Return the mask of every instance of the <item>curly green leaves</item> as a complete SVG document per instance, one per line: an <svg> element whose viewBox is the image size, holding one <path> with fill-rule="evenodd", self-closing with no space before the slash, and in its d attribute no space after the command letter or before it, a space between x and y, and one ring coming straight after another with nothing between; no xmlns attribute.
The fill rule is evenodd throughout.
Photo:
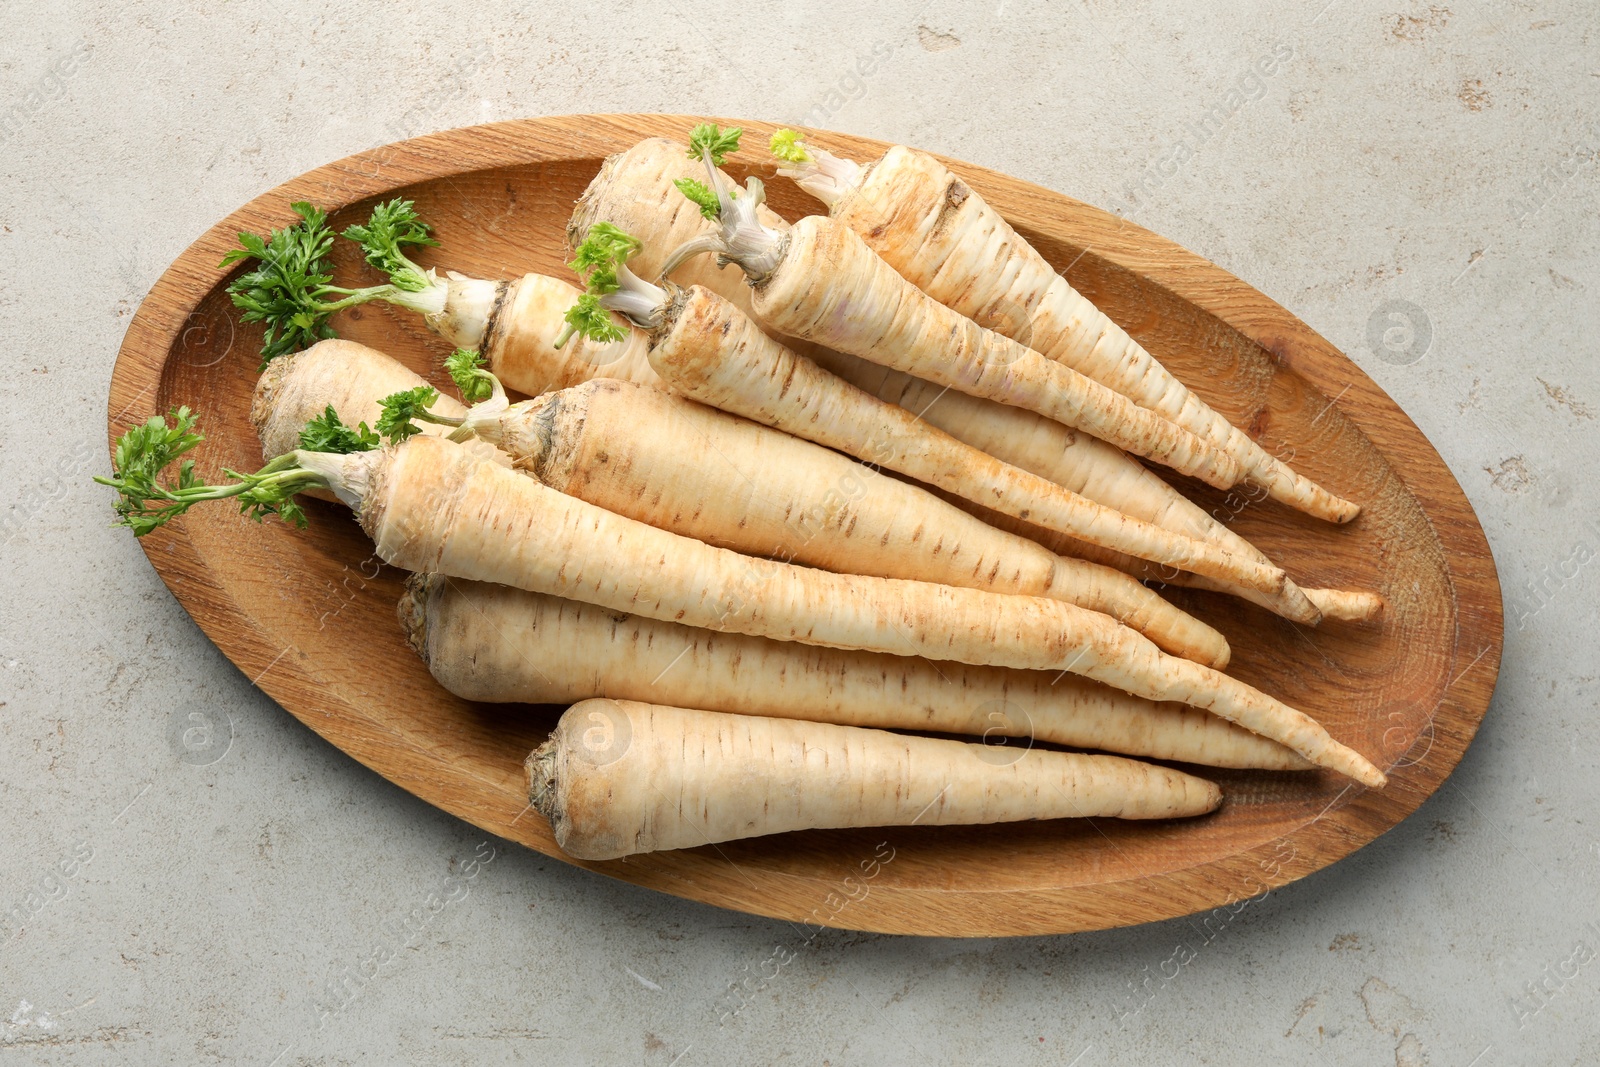
<svg viewBox="0 0 1600 1067"><path fill-rule="evenodd" d="M465 402L470 405L487 400L494 395L499 384L495 375L484 369L485 357L477 350L460 348L454 351L445 361L445 369L457 386Z"/></svg>
<svg viewBox="0 0 1600 1067"><path fill-rule="evenodd" d="M800 134L790 129L780 129L773 134L769 142L769 151L775 158L792 163L802 163L810 161L811 157L806 150Z"/></svg>
<svg viewBox="0 0 1600 1067"><path fill-rule="evenodd" d="M391 394L381 402L383 411L376 425L376 432L385 440L391 442L403 441L422 431L415 421L433 421L427 410L439 397L438 391L427 385Z"/></svg>
<svg viewBox="0 0 1600 1067"><path fill-rule="evenodd" d="M375 449L381 444L379 434L370 430L364 421L353 429L344 424L332 405L328 405L322 415L309 421L299 436L300 448L309 451L339 454L348 454Z"/></svg>
<svg viewBox="0 0 1600 1067"><path fill-rule="evenodd" d="M196 416L185 406L170 411L171 424L159 415L129 429L119 438L114 453L113 477L95 476L95 481L118 490L117 521L142 538L202 501L237 498L241 512L258 521L271 513L299 527L305 525L305 514L292 497L303 490L327 484L322 477L300 467L294 453L279 457L252 475L225 469L223 473L234 482L218 486L199 484L192 459L182 459L176 480L162 482L161 473L205 438L194 430Z"/></svg>
<svg viewBox="0 0 1600 1067"><path fill-rule="evenodd" d="M681 178L674 180L673 184L685 198L698 206L703 217L715 221L720 215L720 204L717 195L705 183L695 179Z"/></svg>
<svg viewBox="0 0 1600 1067"><path fill-rule="evenodd" d="M742 129L737 127L722 130L715 123L703 123L694 127L690 134L687 154L689 158L698 161L709 151L714 166L721 166L727 154L738 151Z"/></svg>
<svg viewBox="0 0 1600 1067"><path fill-rule="evenodd" d="M344 235L360 242L368 262L389 274L389 283L358 289L334 286L329 254L336 236L322 210L304 201L291 205L301 221L262 237L247 233L239 234L240 247L227 254L218 266L223 269L251 259L257 265L228 286L230 298L243 312L242 321L265 325L261 367L276 358L336 335L328 320L335 311L379 299L428 315L442 313L449 288L404 256L405 247L435 244L428 227L416 215L411 203L397 199L377 206L366 224L348 227Z"/></svg>
<svg viewBox="0 0 1600 1067"><path fill-rule="evenodd" d="M397 198L375 207L366 224L351 225L344 230L343 236L360 244L367 263L390 277L390 283L405 291L420 292L432 285L434 280L404 254L405 247L437 246L439 242L431 236L431 227L415 213L413 202Z"/></svg>
<svg viewBox="0 0 1600 1067"><path fill-rule="evenodd" d="M640 249L641 242L610 222L601 221L591 226L569 265L579 276L586 290L563 316L565 327L553 345L559 350L574 333L598 343L612 343L626 338L626 331L617 325L599 297L617 292L620 287L618 273L628 258Z"/></svg>
<svg viewBox="0 0 1600 1067"><path fill-rule="evenodd" d="M245 260L255 260L256 267L241 276L227 287L233 304L242 310L244 323L265 323L265 336L261 351L263 368L270 360L335 335L327 321L333 310L320 302L319 297L331 291L332 272L326 258L336 236L327 225L326 214L306 201L291 205L302 221L272 232L267 239L251 233L239 233L240 247L228 253L218 266L223 269Z"/></svg>

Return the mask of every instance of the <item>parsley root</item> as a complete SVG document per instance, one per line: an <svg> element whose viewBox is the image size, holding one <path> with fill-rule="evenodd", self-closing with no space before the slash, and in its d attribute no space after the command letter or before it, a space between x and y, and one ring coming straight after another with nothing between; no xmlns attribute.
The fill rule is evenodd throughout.
<svg viewBox="0 0 1600 1067"><path fill-rule="evenodd" d="M1028 345L1050 359L1079 372L1190 431L1232 456L1272 497L1309 514L1335 522L1350 521L1360 509L1294 472L1202 401L1121 328L1081 295L976 192L929 154L897 145L865 167L809 146L786 130L773 136L772 151L788 165L780 169L827 205L832 219L852 230L901 276L939 302Z"/></svg>
<svg viewBox="0 0 1600 1067"><path fill-rule="evenodd" d="M551 822L558 846L577 859L600 860L802 829L906 825L954 825L1081 817L1161 819L1200 815L1219 808L1223 796L1215 784L1182 772L1113 756L1029 750L1016 760L997 759L989 746L831 724L696 710L598 698L569 708L547 741L526 760L530 804Z"/></svg>
<svg viewBox="0 0 1600 1067"><path fill-rule="evenodd" d="M488 702L568 703L592 697L653 700L688 707L883 728L1023 739L1217 767L1302 771L1311 765L1285 747L1208 713L1135 697L1080 676L932 662L926 659L835 649L688 627L499 585L413 574L398 611L411 644L443 687L462 698Z"/></svg>

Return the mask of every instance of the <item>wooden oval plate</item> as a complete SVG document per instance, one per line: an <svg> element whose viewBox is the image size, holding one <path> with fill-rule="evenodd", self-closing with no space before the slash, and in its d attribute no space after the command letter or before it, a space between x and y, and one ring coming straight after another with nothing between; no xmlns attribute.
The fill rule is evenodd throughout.
<svg viewBox="0 0 1600 1067"><path fill-rule="evenodd" d="M985 827L808 832L579 866L669 893L762 915L861 930L969 937L1091 930L1185 915L1257 895L1344 857L1411 813L1452 771L1485 714L1498 670L1503 623L1498 581L1486 539L1456 480L1413 422L1352 362L1274 301L1200 257L1097 208L985 169L947 160L1085 293L1227 416L1320 483L1366 505L1361 517L1343 529L1191 483L1183 486L1308 584L1380 590L1389 603L1380 625L1297 627L1231 598L1174 592L1180 603L1224 631L1236 652L1231 673L1318 716L1335 735L1390 772L1386 790L1366 791L1334 775L1211 772L1229 798L1216 816L1157 824L1072 820ZM143 542L158 573L200 626L246 675L327 740L405 789L483 829L562 859L545 822L526 807L522 760L546 735L560 708L476 705L446 694L407 646L394 615L404 575L380 565L348 512L313 500L308 531L248 522L225 507L198 510ZM201 472L260 465L248 410L258 362L259 329L239 324L217 265L241 230L261 233L294 220L288 205L304 198L329 210L340 229L390 195L413 197L443 243L418 259L486 278L565 272L564 227L574 202L605 158L652 134L684 138L694 117L639 115L536 119L460 129L398 143L321 167L256 198L202 235L159 279L129 327L111 379L108 435L180 403L202 412ZM442 386L442 344L411 314L375 305L340 314L339 334L392 353ZM770 174L767 123L725 120L748 131L730 172ZM819 208L785 180L768 183L772 207L792 219ZM830 133L815 140L864 161L887 145ZM338 242L341 277L364 277L352 244Z"/></svg>

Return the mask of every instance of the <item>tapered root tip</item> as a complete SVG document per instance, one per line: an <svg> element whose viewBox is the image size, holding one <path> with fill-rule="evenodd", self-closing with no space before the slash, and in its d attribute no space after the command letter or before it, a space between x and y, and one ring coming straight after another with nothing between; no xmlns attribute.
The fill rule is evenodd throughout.
<svg viewBox="0 0 1600 1067"><path fill-rule="evenodd" d="M1385 602L1382 596L1376 593L1364 591L1331 589L1313 589L1304 591L1326 618L1349 622L1370 622L1379 618L1384 611Z"/></svg>
<svg viewBox="0 0 1600 1067"><path fill-rule="evenodd" d="M1358 516L1362 510L1359 504L1323 492L1319 498L1311 501L1301 501L1289 500L1285 502L1314 517L1337 524L1346 524Z"/></svg>
<svg viewBox="0 0 1600 1067"><path fill-rule="evenodd" d="M1327 758L1319 762L1343 773L1369 787L1381 789L1387 785L1387 776L1369 761L1353 750L1345 746L1337 745L1327 753Z"/></svg>
<svg viewBox="0 0 1600 1067"><path fill-rule="evenodd" d="M1275 470L1263 478L1260 471L1252 472L1251 480L1263 485L1271 498L1315 518L1337 524L1345 524L1356 518L1362 510L1360 505L1332 494L1315 483L1280 464L1282 472Z"/></svg>
<svg viewBox="0 0 1600 1067"><path fill-rule="evenodd" d="M1270 497L1314 518L1336 524L1347 524L1361 513L1361 505L1332 495L1318 489L1315 494L1303 495L1292 490L1279 492L1280 482L1268 488Z"/></svg>

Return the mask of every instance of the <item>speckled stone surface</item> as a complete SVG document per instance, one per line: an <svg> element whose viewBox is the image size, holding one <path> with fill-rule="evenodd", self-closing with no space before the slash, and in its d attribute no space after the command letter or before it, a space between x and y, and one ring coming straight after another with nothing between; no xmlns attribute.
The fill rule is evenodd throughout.
<svg viewBox="0 0 1600 1067"><path fill-rule="evenodd" d="M0 66L0 561L8 608L0 618L0 1063L481 1064L960 1063L1098 1065L1120 1063L1492 1065L1600 1063L1600 824L1597 819L1600 388L1600 221L1600 9L1584 2L1242 2L1204 15L1179 2L745 6L411 3L129 2L4 5ZM127 532L108 528L103 409L112 360L131 314L163 267L210 223L258 193L315 165L408 135L521 115L653 110L740 114L845 130L942 151L1123 211L1259 286L1351 354L1415 419L1458 475L1490 536L1507 592L1507 641L1498 697L1458 772L1415 816L1348 860L1248 906L1211 939L1186 919L1089 936L970 942L805 932L612 883L483 836L368 773L280 710L217 652L170 597ZM451 879L451 904L430 916L424 903Z"/></svg>

